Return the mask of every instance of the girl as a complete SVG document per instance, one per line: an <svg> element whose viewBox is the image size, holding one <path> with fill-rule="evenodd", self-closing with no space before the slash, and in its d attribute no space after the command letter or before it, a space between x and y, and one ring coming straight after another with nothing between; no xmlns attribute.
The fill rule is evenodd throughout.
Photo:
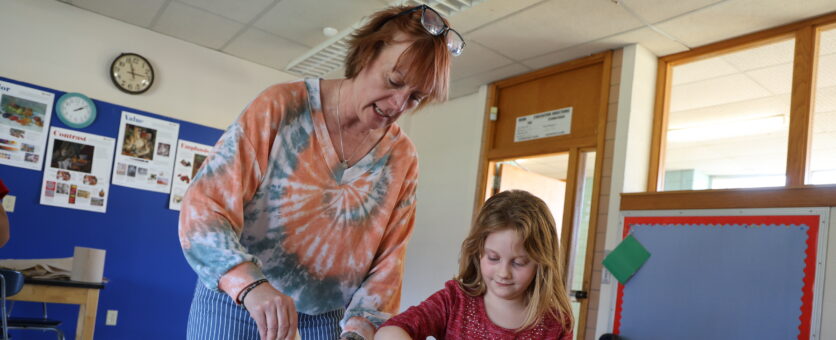
<svg viewBox="0 0 836 340"><path fill-rule="evenodd" d="M459 275L445 284L445 288L437 292L419 305L413 307L387 321L376 334L377 339L424 339L430 335L438 339L544 339L572 340L573 318L566 289L564 285L562 263L554 220L544 201L524 191L513 190L499 193L486 201L462 246Z"/></svg>

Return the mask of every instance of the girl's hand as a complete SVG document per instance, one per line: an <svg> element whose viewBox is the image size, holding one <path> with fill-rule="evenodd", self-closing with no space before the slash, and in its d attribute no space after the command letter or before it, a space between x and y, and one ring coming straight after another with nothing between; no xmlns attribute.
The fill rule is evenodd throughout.
<svg viewBox="0 0 836 340"><path fill-rule="evenodd" d="M242 302L245 307L257 324L260 337L263 340L293 340L296 338L297 326L297 314L293 300L280 292L267 282L259 285L247 294Z"/></svg>

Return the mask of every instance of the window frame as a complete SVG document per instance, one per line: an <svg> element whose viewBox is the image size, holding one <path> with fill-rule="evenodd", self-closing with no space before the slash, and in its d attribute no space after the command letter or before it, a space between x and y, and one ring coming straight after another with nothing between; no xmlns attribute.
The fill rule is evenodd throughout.
<svg viewBox="0 0 836 340"><path fill-rule="evenodd" d="M814 108L813 101L814 97L820 32L836 26L836 11L824 15L714 43L683 52L661 57L658 62L655 102L647 186L645 193L622 194L621 210L745 208L816 206L836 206L836 184L805 184L805 178L810 159L811 127ZM786 172L786 184L780 187L745 189L721 189L670 191L660 191L664 183L664 154L666 147L665 137L667 129L673 67L679 65L768 44L795 37Z"/></svg>

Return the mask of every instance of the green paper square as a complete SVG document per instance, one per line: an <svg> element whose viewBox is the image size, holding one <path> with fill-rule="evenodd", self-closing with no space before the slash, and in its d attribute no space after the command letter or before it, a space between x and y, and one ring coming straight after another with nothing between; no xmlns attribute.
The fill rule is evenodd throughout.
<svg viewBox="0 0 836 340"><path fill-rule="evenodd" d="M630 234L604 259L603 264L621 284L625 284L646 261L650 257L650 253Z"/></svg>

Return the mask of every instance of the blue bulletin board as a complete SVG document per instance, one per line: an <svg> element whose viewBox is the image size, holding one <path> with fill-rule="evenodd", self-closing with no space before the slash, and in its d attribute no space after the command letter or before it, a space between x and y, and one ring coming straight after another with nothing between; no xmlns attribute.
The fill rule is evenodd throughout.
<svg viewBox="0 0 836 340"><path fill-rule="evenodd" d="M623 212L623 236L631 235L648 250L651 256L628 282L618 285L613 332L629 339L653 340L670 339L696 340L701 339L723 340L742 339L818 339L828 214L828 210L819 208L742 210L732 211Z"/></svg>
<svg viewBox="0 0 836 340"><path fill-rule="evenodd" d="M39 193L44 172L0 165L0 176L17 200L14 212L8 214L11 227L11 241L0 250L0 258L60 258L73 256L74 245L107 250L104 275L109 281L100 296L95 332L95 339L184 339L189 307L197 278L183 257L178 238L178 211L168 210L169 194L135 189L111 184L106 214L41 205ZM200 125L93 99L98 111L98 118L92 125L77 131L117 138L122 110L179 123L179 139L213 146L224 131ZM74 305L49 304L49 318L65 321L61 327L71 340L75 331L78 307ZM14 316L38 316L42 312L39 304L17 302L14 308ZM13 337L23 339L54 339L53 334L28 331L17 334L12 330ZM66 92L0 77L3 81L54 93L56 99ZM119 310L117 326L105 326L106 310ZM54 116L51 122L53 127L69 128ZM230 123L238 112L230 112ZM199 98L183 98L183 100L199 100Z"/></svg>

